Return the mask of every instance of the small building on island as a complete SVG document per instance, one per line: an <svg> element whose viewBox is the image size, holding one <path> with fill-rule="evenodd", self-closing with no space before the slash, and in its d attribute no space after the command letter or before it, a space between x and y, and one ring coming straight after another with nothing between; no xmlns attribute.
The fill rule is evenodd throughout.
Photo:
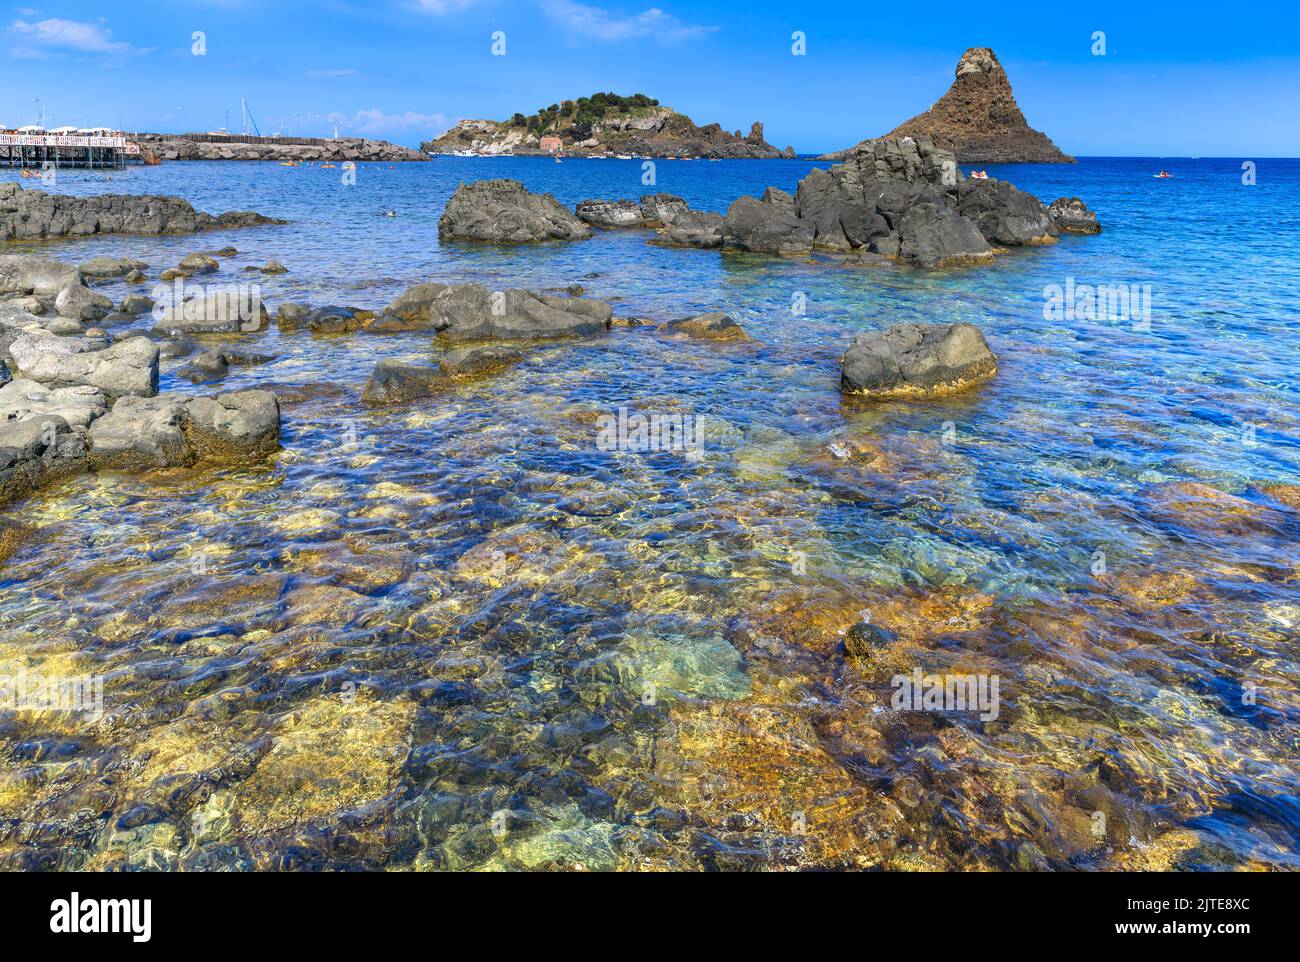
<svg viewBox="0 0 1300 962"><path fill-rule="evenodd" d="M563 151L563 141L559 136L548 136L542 137L540 143L540 149L545 152L554 154Z"/></svg>

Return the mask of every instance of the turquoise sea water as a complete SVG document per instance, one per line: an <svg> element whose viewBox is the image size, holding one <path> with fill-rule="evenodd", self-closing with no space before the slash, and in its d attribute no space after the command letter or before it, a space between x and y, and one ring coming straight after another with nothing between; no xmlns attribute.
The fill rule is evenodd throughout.
<svg viewBox="0 0 1300 962"><path fill-rule="evenodd" d="M1241 160L1085 159L1076 165L987 168L1045 200L1076 194L1097 211L1104 233L1000 256L992 266L931 272L654 247L647 232L598 232L590 242L509 249L438 243L437 218L458 181L512 176L567 203L667 191L711 211L772 184L791 191L813 162L660 162L648 187L639 161L440 158L424 165L360 165L356 187L342 186L342 171L252 164L172 164L113 176L60 173L59 192L179 193L203 210L251 209L290 220L289 225L183 238L109 237L42 246L65 259L130 254L161 270L191 251L237 246L220 278L276 257L291 273L259 280L265 298L378 309L412 283L431 280L547 290L577 284L624 315L665 320L713 309L729 312L756 341L732 346L673 341L634 327L591 342L533 347L524 366L430 403L375 412L358 395L378 357L431 358L427 336L265 334L249 339L275 361L232 371L222 390L274 382L284 393L284 455L266 469L80 478L7 510L40 529L0 570L0 672L103 673L106 717L96 725L47 713L0 713L0 856L9 867L759 868L764 867L1296 867L1300 808L1296 637L1300 624L1300 387L1300 160L1257 160L1257 185L1242 185ZM853 334L903 321L966 321L982 326L1001 366L988 386L938 402L870 405L840 399L837 360ZM892 712L890 675L915 669L999 677L1000 717ZM704 458L600 451L595 418L619 410L692 414L707 426ZM1151 323L1044 317L1050 289L1070 285L1150 285ZM844 660L837 639L866 612L895 639L878 666ZM163 389L210 393L174 376L166 364Z"/></svg>

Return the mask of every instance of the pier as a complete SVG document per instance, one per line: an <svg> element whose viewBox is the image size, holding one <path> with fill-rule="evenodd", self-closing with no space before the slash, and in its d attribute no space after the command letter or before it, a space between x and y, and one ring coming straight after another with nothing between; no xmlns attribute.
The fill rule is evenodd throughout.
<svg viewBox="0 0 1300 962"><path fill-rule="evenodd" d="M44 170L50 168L123 169L128 161L141 159L139 145L127 140L123 134L107 130L60 132L20 129L0 131L0 167Z"/></svg>

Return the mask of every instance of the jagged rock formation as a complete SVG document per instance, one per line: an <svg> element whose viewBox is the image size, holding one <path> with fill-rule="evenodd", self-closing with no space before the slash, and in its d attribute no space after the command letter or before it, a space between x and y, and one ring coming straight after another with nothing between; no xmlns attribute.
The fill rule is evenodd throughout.
<svg viewBox="0 0 1300 962"><path fill-rule="evenodd" d="M549 194L535 194L528 191L520 181L499 179L460 184L448 202L439 223L439 234L442 239L482 241L496 243L527 243L550 240L576 240L589 238L591 233L588 226Z"/></svg>
<svg viewBox="0 0 1300 962"><path fill-rule="evenodd" d="M1101 227L1094 212L1090 209L1078 197L1070 198L1061 197L1051 203L1048 210L1053 222L1061 233L1092 235L1101 233Z"/></svg>
<svg viewBox="0 0 1300 962"><path fill-rule="evenodd" d="M997 248L1054 242L1058 231L1041 201L1000 180L964 178L951 154L923 141L904 139L866 143L853 151L845 162L828 170L816 169L800 182L795 197L771 187L762 198L745 197L733 203L725 218L699 214L699 230L682 230L686 218L679 215L661 235L663 242L691 246L742 250L789 256L806 255L814 251L838 252L865 260L888 258L927 268L990 260Z"/></svg>
<svg viewBox="0 0 1300 962"><path fill-rule="evenodd" d="M539 155L558 151L579 156L600 155L623 155L647 157L696 157L749 159L766 159L795 156L794 148L779 149L766 142L762 123L754 123L748 134L724 131L718 123L698 127L689 117L644 96L622 97L611 94L601 94L548 107L529 117L519 114L507 121L467 119L434 140L421 144L421 150L431 153L469 152L491 155Z"/></svg>
<svg viewBox="0 0 1300 962"><path fill-rule="evenodd" d="M980 329L970 324L925 324L906 323L856 337L842 359L842 391L874 399L928 398L955 392L992 377L997 373L997 362Z"/></svg>
<svg viewBox="0 0 1300 962"><path fill-rule="evenodd" d="M400 162L429 160L424 152L382 141L355 138L317 141L307 143L285 143L253 138L246 142L214 142L193 139L183 135L145 133L130 137L145 151L149 151L162 160L315 161L341 162L345 161Z"/></svg>
<svg viewBox="0 0 1300 962"><path fill-rule="evenodd" d="M954 84L929 110L903 123L883 139L907 137L930 140L936 147L952 152L960 163L1072 163L1075 159L1063 153L1045 134L1029 127L1017 103L1006 73L992 50L988 48L971 48L964 53L957 66ZM829 160L843 160L851 151L843 151L823 157Z"/></svg>
<svg viewBox="0 0 1300 962"><path fill-rule="evenodd" d="M21 188L17 183L0 184L0 241L17 241L123 233L152 235L188 233L286 222L252 212L234 211L215 216L197 211L184 199L172 196L122 195L65 196Z"/></svg>

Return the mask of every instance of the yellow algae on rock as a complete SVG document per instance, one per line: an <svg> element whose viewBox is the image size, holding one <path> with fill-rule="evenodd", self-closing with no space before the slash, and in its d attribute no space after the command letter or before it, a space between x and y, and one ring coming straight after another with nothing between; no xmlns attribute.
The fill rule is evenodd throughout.
<svg viewBox="0 0 1300 962"><path fill-rule="evenodd" d="M300 534L319 531L334 525L341 519L341 515L337 512L328 509L317 508L302 510L278 517L272 522L276 527L289 534Z"/></svg>
<svg viewBox="0 0 1300 962"><path fill-rule="evenodd" d="M281 718L274 728L274 744L250 776L233 788L232 812L242 831L256 834L345 814L382 799L397 787L399 772L410 751L410 727L415 714L415 704L404 700L388 701L357 700L349 704L341 696L325 696L300 707Z"/></svg>
<svg viewBox="0 0 1300 962"><path fill-rule="evenodd" d="M856 864L872 858L862 839L870 796L821 745L806 718L790 708L736 704L701 707L676 702L671 713L676 730L676 751L662 751L658 765L664 779L681 782L682 802L693 812L724 832L732 825L792 840L807 860L827 864Z"/></svg>
<svg viewBox="0 0 1300 962"><path fill-rule="evenodd" d="M1170 482L1154 486L1150 493L1150 512L1157 520L1208 534L1223 534L1241 536L1256 536L1262 533L1276 533L1282 525L1283 515L1277 510L1199 482Z"/></svg>

